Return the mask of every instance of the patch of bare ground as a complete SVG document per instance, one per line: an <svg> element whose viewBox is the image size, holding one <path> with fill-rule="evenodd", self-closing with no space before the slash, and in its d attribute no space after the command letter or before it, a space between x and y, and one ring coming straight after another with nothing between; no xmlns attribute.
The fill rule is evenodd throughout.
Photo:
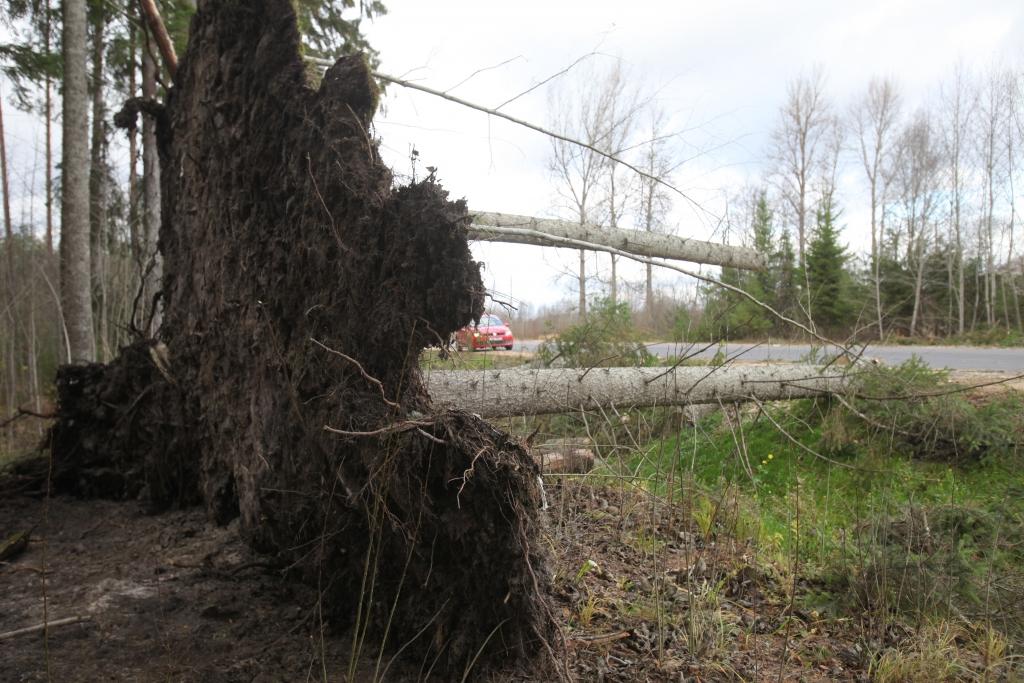
<svg viewBox="0 0 1024 683"><path fill-rule="evenodd" d="M1003 371L954 370L949 373L949 381L956 384L971 387L970 394L978 396L989 396L1010 391L1024 392L1024 371L1016 373Z"/></svg>
<svg viewBox="0 0 1024 683"><path fill-rule="evenodd" d="M3 597L0 633L78 616L83 621L0 640L0 680L7 681L292 681L320 671L322 662L347 661L348 642L335 638L319 640L315 593L298 582L284 581L261 562L238 537L236 523L223 528L208 524L201 509L147 516L135 504L56 497L48 501L22 498L0 502L0 536L32 528L32 540L23 554L0 566L0 593Z"/></svg>
<svg viewBox="0 0 1024 683"><path fill-rule="evenodd" d="M48 501L21 497L0 502L0 535L33 528L29 549L0 567L0 633L75 616L87 620L0 640L0 680L260 681L329 680L372 680L387 667L391 654L384 654L378 669L376 647L368 647L354 679L347 677L352 637L320 623L316 591L281 575L239 540L235 524L222 528L209 524L200 509L146 516L136 504L56 497ZM792 607L788 592L793 583L777 569L758 560L749 544L702 534L685 502L670 505L640 490L593 484L575 478L551 478L547 488L547 541L555 554L555 598L565 641L568 672L579 681L775 680L863 681L867 663L853 625ZM430 662L407 662L400 657L381 680L444 680L427 674ZM524 680L498 676L487 680Z"/></svg>

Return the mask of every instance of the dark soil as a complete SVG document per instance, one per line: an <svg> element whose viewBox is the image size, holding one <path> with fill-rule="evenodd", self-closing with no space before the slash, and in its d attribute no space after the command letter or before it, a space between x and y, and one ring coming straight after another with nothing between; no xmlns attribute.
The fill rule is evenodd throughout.
<svg viewBox="0 0 1024 683"><path fill-rule="evenodd" d="M23 498L0 502L0 535L35 526L31 545L18 559L0 567L1 632L38 624L48 620L77 616L90 618L79 624L54 627L46 638L40 633L0 641L0 681L292 681L305 679L307 671L320 672L323 660L336 672L347 659L347 642L327 637L324 648L312 634L317 632L316 592L268 573L240 540L236 524L221 528L209 524L199 509L147 517L137 504L55 497L49 501Z"/></svg>
<svg viewBox="0 0 1024 683"><path fill-rule="evenodd" d="M208 522L199 510L146 515L137 504L55 497L49 501L22 497L0 502L0 535L37 525L27 552L0 568L0 633L43 622L42 568L48 579L45 592L48 620L88 615L85 623L54 627L46 639L39 633L0 641L0 681L38 681L59 681L277 681L324 680L374 680L378 640L369 639L352 678L348 678L353 634L321 623L316 589L283 578L240 540L237 522L221 528ZM564 663L579 681L781 680L792 681L866 681L867 658L852 625L790 606L780 575L756 562L747 546L704 538L683 520L689 516L640 492L557 484L548 486L548 542L559 549L554 563L557 610L567 648ZM451 673L427 672L431 663L399 657L383 678L390 681L453 680ZM487 680L546 681L549 677L498 673ZM385 653L378 670L383 672L392 658ZM588 559L596 565L579 576Z"/></svg>

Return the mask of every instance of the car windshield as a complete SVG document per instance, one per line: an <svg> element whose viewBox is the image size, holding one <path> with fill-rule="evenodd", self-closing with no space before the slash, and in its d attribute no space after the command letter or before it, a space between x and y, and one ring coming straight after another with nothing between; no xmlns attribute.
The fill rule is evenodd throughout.
<svg viewBox="0 0 1024 683"><path fill-rule="evenodd" d="M483 315L480 320L480 326L500 326L504 324L501 319L494 315Z"/></svg>

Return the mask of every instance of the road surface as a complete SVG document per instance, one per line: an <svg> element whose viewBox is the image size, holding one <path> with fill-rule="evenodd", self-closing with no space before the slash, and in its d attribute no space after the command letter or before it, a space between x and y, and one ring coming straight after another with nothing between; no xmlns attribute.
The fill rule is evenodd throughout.
<svg viewBox="0 0 1024 683"><path fill-rule="evenodd" d="M868 346L865 357L877 359L889 365L899 364L917 355L935 369L995 371L1014 373L1024 373L1024 348L959 347L955 346L878 346ZM762 344L725 344L725 355L744 361L803 361L811 349L809 345L764 343ZM660 356L688 356L692 354L702 358L712 358L720 347L716 345L701 353L696 353L704 344L692 346L669 343L655 343L648 346L650 352ZM537 340L516 340L515 350L534 352L541 342Z"/></svg>

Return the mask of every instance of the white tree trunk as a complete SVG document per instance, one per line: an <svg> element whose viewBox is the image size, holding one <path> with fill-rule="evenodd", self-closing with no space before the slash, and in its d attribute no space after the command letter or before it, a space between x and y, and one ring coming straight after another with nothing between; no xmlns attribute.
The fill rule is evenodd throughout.
<svg viewBox="0 0 1024 683"><path fill-rule="evenodd" d="M841 391L848 385L841 368L824 369L809 365L734 365L722 367L634 368L552 369L512 369L481 371L435 371L426 375L427 387L435 406L461 409L489 418L509 415L558 413L615 406L621 408L746 401L753 397L759 400L788 400Z"/></svg>
<svg viewBox="0 0 1024 683"><path fill-rule="evenodd" d="M494 213L475 213L469 232L469 239L549 246L565 246L557 242L545 239L540 233L607 246L642 256L666 258L735 268L759 270L766 267L766 258L752 249L718 244L699 240L642 231L602 228L590 224L582 225L576 222Z"/></svg>

